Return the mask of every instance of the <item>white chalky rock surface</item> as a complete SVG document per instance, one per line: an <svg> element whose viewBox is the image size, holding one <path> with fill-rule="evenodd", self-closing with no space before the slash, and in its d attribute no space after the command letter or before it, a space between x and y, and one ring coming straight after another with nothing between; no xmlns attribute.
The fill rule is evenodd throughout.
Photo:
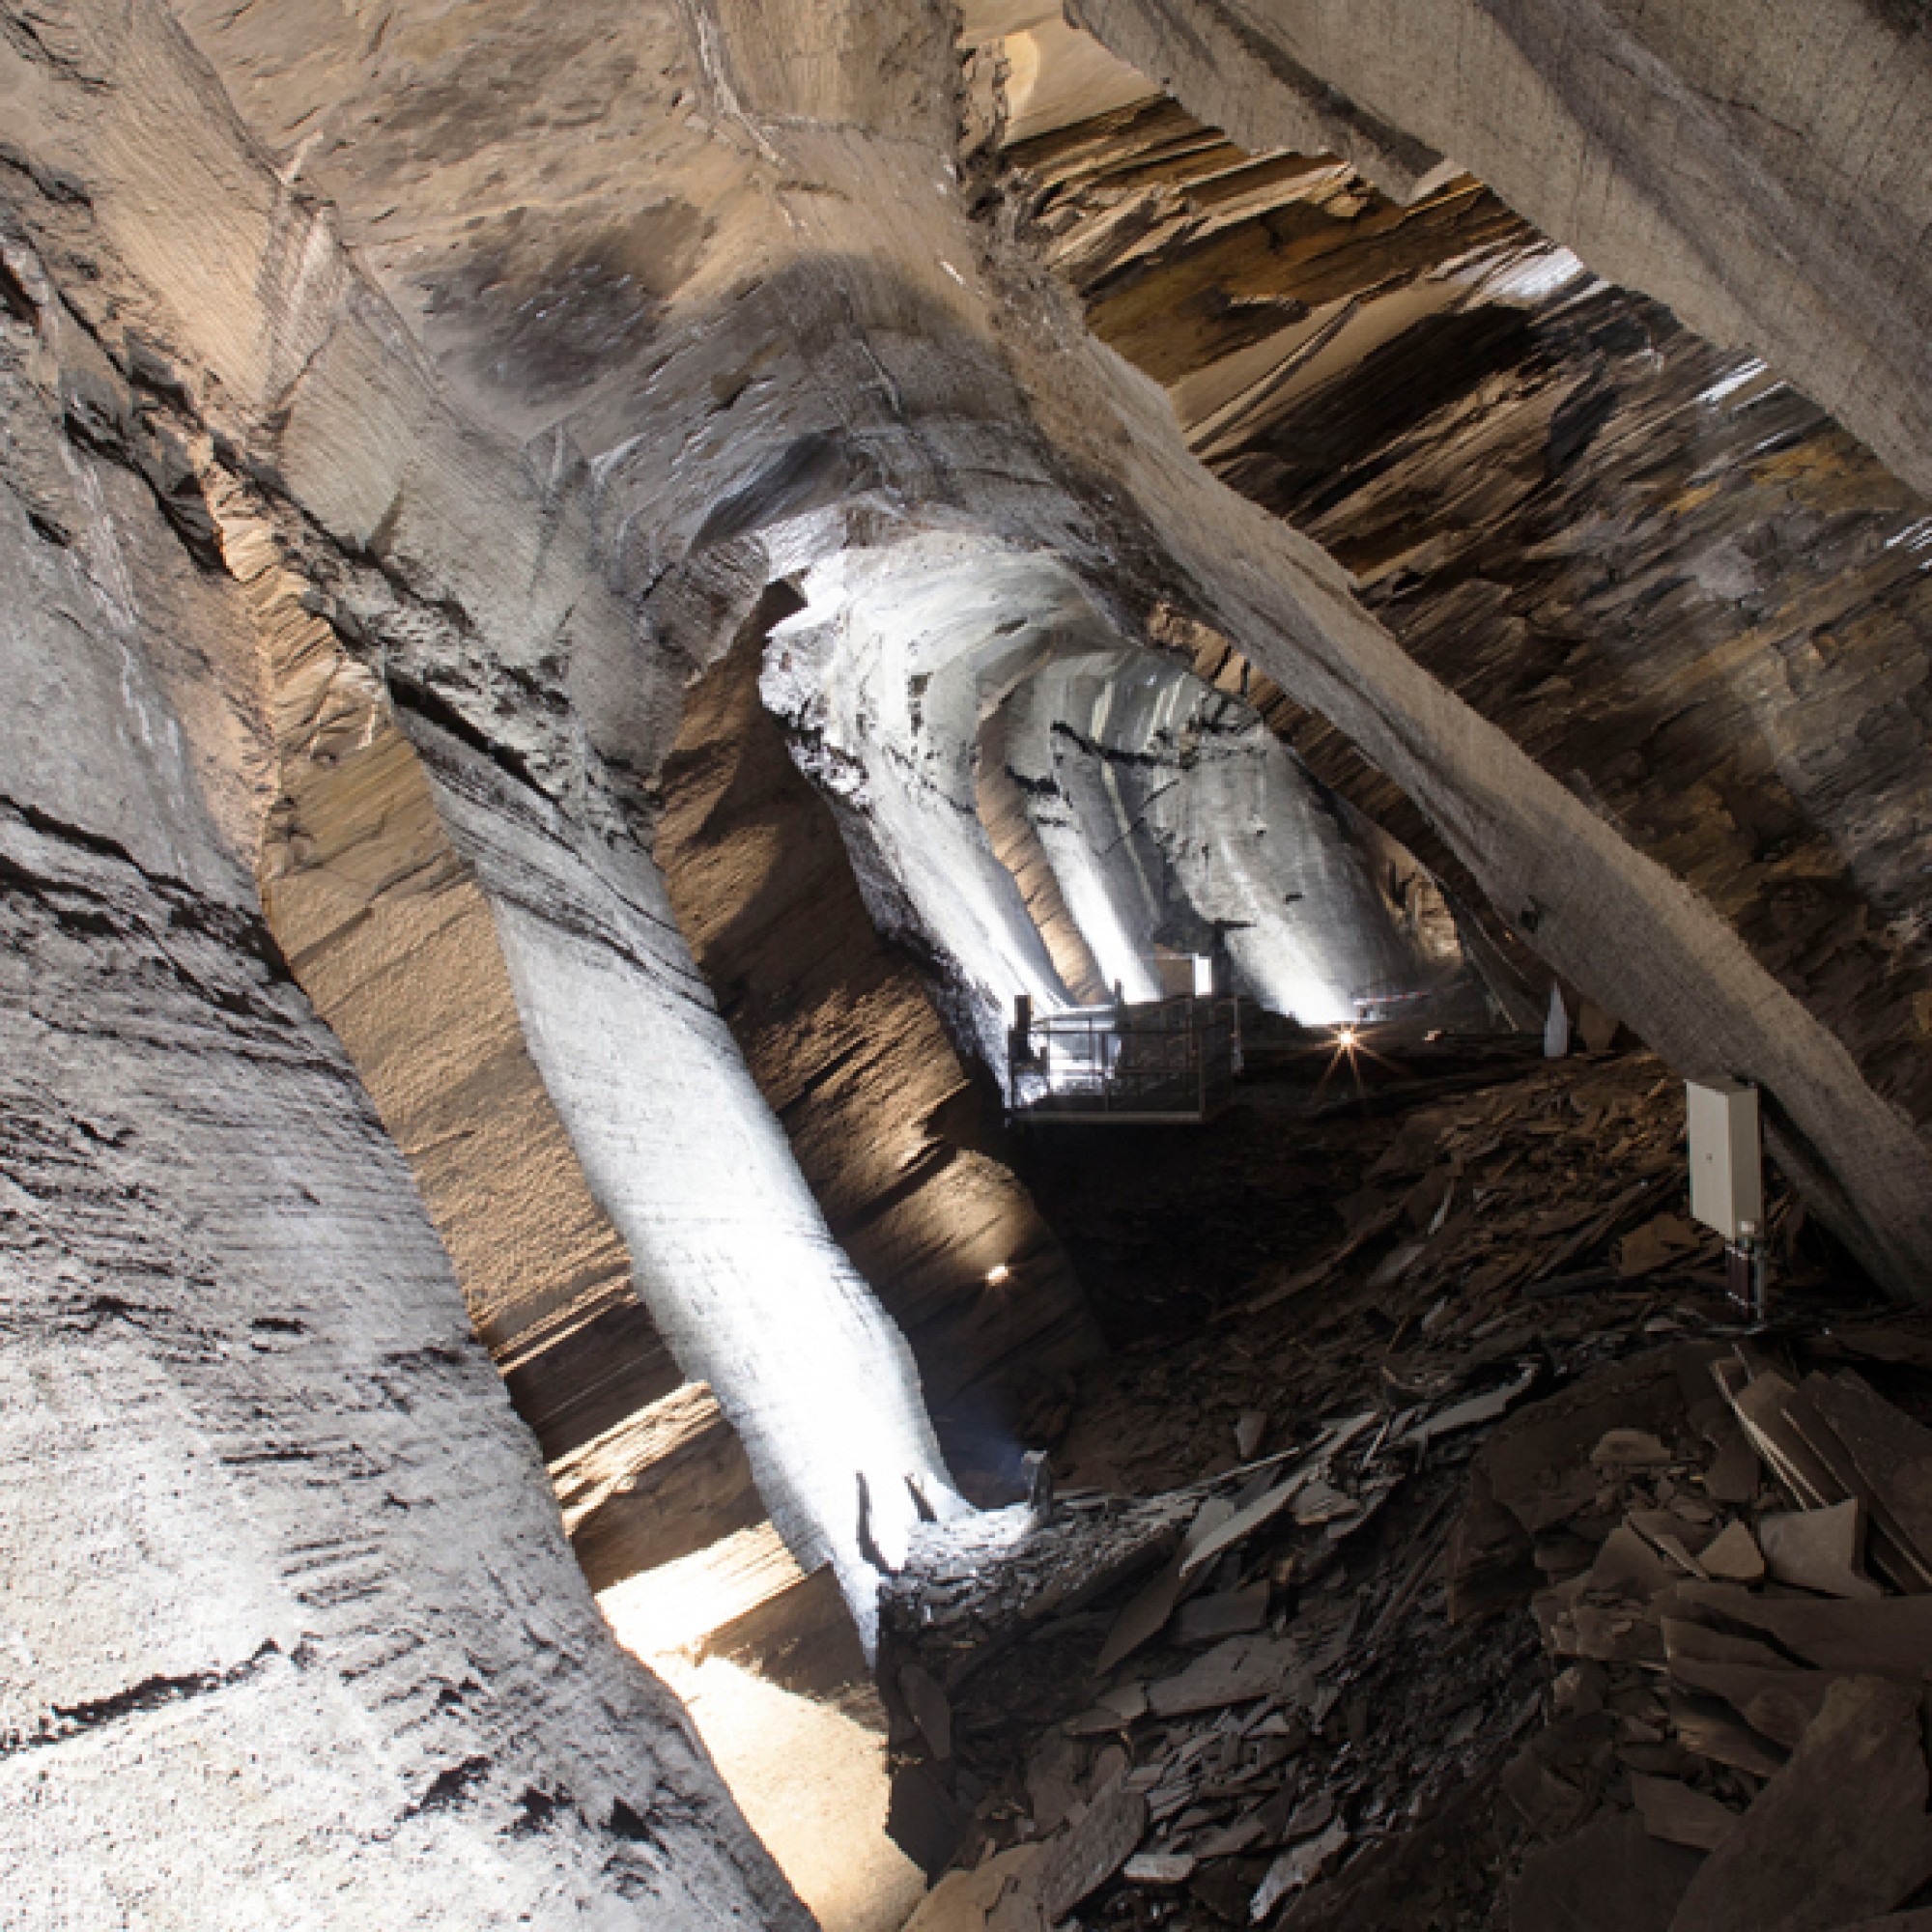
<svg viewBox="0 0 1932 1932"><path fill-rule="evenodd" d="M1269 1009L1314 1024L1351 1020L1370 994L1419 991L1431 980L1436 963L1397 923L1375 877L1378 848L1358 819L1314 781L1250 708L1152 651L1130 651L1059 660L1024 682L1007 701L1017 717L1008 750L1068 901L1082 907L1082 929L1117 935L1099 955L1108 982L1140 972L1176 902L1208 927L1221 927L1240 984ZM1130 978L1134 997L1156 996Z"/></svg>

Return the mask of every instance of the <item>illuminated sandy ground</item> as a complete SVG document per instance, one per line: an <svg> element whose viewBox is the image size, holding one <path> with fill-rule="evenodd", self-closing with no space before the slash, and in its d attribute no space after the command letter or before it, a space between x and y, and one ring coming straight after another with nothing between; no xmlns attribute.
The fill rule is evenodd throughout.
<svg viewBox="0 0 1932 1932"><path fill-rule="evenodd" d="M721 1658L697 1665L674 1657L652 1662L684 1701L715 1761L753 1827L826 1932L897 1932L924 1893L923 1876L884 1833L889 1790L881 1737L830 1705L788 1692Z"/></svg>
<svg viewBox="0 0 1932 1932"><path fill-rule="evenodd" d="M694 1662L693 1653L703 1634L741 1614L800 1577L795 1565L768 1523L599 1593L598 1603L616 1636L676 1692L750 1824L826 1932L897 1932L923 1894L923 1877L884 1833L889 1792L882 1736L831 1703L789 1691L721 1657Z"/></svg>

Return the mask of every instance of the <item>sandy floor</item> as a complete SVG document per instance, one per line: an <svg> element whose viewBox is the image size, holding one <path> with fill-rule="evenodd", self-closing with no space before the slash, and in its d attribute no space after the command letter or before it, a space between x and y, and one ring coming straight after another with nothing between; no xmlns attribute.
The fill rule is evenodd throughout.
<svg viewBox="0 0 1932 1932"><path fill-rule="evenodd" d="M683 1699L723 1776L752 1825L826 1932L897 1932L924 1894L923 1876L885 1834L888 1787L881 1738L831 1706L786 1691L721 1658L695 1664L680 1655L652 1655L633 1645ZM613 1618L621 1641L626 1632Z"/></svg>

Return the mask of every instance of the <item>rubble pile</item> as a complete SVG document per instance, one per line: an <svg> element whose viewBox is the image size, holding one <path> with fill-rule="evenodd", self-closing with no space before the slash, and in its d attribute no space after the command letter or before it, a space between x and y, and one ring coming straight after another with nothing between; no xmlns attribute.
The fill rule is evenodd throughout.
<svg viewBox="0 0 1932 1932"><path fill-rule="evenodd" d="M1513 1923L1692 1931L1856 1926L1903 1907L1932 1882L1932 1839L1921 1703L1932 1656L1932 1431L1875 1390L1869 1378L1932 1370L1932 1343L1914 1329L1845 1326L1831 1333L1679 1345L1605 1376L1497 1431L1475 1464L1471 1498L1449 1552L1447 1614L1466 1617L1538 1583L1530 1605L1553 1668L1546 1728L1502 1774L1503 1794L1537 1840L1512 1893Z"/></svg>
<svg viewBox="0 0 1932 1932"><path fill-rule="evenodd" d="M1776 1330L1747 1332L1697 1241L1676 1234L1678 1153L1657 1065L1635 1057L1549 1069L1382 1124L1384 1145L1330 1249L1197 1338L1094 1384L1127 1469L1193 1463L1194 1480L1141 1498L1088 1488L923 1532L883 1599L881 1674L896 1757L893 1829L937 1880L915 1932L1037 1932L1056 1924L1684 1932L1853 1927L1912 1906L1932 1873L1919 1697L1932 1662L1932 1332L1792 1277ZM1236 1357L1198 1416L1175 1399L1214 1348ZM1067 1434L1069 1449L1099 1438L1084 1403ZM1774 1204L1791 1256L1794 1209Z"/></svg>
<svg viewBox="0 0 1932 1932"><path fill-rule="evenodd" d="M1390 1828L1376 1792L1348 1778L1371 1725L1391 1718L1420 1745L1458 1725L1456 1710L1375 1711L1368 1663L1397 1657L1397 1639L1440 1562L1454 1518L1440 1500L1408 1528L1411 1562L1378 1596L1356 1587L1346 1552L1400 1493L1403 1469L1433 1437L1392 1430L1393 1416L1367 1409L1318 1428L1309 1445L1164 1496L1137 1501L1081 1493L1057 1502L1048 1520L1023 1505L979 1519L970 1542L935 1526L885 1593L881 1680L904 1758L895 1781L895 1830L931 1870L961 1860L978 1872L1029 1871L1050 1924L1109 1884L1115 1908L1136 1897L1157 1918L1178 1904L1207 1911L1206 1923L1260 1921L1273 1903L1320 1877L1363 1831ZM1471 1709L1458 1748L1485 1728L1469 1685L1519 1673L1530 1656L1534 1633L1440 1629L1435 1689ZM970 1888L955 1874L926 1908L939 1914Z"/></svg>
<svg viewBox="0 0 1932 1932"><path fill-rule="evenodd" d="M1085 1376L1077 1403L1039 1419L1066 1479L1142 1493L1179 1486L1235 1461L1241 1417L1261 1413L1268 1434L1375 1390L1395 1404L1437 1404L1504 1377L1510 1363L1534 1357L1573 1375L1649 1337L1694 1331L1722 1309L1719 1243L1684 1214L1683 1086L1650 1054L1603 1055L1555 1063L1449 1056L1445 1050L1381 1047L1350 1068L1247 1086L1220 1147L1109 1153L1125 1214L1185 1231L1185 1245L1094 1252L1085 1229L1117 1220L1115 1195L1060 1189L1048 1209L1092 1277L1111 1282L1163 1269L1221 1284L1193 1307L1183 1333L1159 1333ZM1774 1191L1766 1234L1786 1297L1823 1284L1802 1208Z"/></svg>

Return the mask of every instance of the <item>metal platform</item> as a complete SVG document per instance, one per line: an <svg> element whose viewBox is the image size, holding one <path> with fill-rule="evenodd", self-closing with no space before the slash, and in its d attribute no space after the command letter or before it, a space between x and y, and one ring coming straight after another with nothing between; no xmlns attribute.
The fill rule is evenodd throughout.
<svg viewBox="0 0 1932 1932"><path fill-rule="evenodd" d="M1083 1124L1203 1123L1227 1107L1241 1062L1239 1008L1232 997L1179 996L1149 1004L1090 1007L1036 1017L1028 1001L1020 1000L1009 1037L1009 1110L1014 1121Z"/></svg>

